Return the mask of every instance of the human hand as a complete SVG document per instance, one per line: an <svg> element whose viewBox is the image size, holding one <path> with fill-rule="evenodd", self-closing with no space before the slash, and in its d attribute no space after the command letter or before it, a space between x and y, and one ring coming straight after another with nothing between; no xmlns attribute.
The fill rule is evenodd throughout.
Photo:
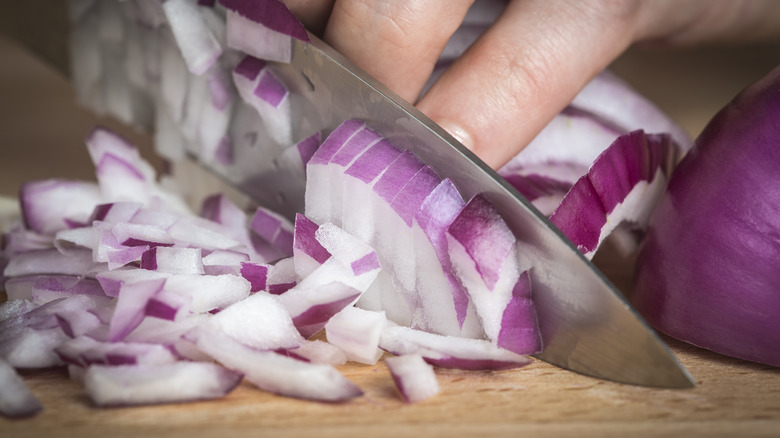
<svg viewBox="0 0 780 438"><path fill-rule="evenodd" d="M707 42L736 42L780 37L780 2L771 0L590 0L509 0L500 16L469 49L452 64L422 97L418 98L448 40L464 20L474 0L283 0L305 25L362 68L434 120L492 167L498 168L524 148L554 116L566 106L585 84L633 44L686 45Z"/></svg>

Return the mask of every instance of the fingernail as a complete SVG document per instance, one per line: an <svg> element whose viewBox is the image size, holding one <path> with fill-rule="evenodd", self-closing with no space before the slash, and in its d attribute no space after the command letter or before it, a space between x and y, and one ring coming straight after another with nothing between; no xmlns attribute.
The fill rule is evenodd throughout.
<svg viewBox="0 0 780 438"><path fill-rule="evenodd" d="M469 133L459 125L447 120L445 120L438 123L440 127L441 127L451 135L459 142L468 149L473 151L474 142L473 139Z"/></svg>

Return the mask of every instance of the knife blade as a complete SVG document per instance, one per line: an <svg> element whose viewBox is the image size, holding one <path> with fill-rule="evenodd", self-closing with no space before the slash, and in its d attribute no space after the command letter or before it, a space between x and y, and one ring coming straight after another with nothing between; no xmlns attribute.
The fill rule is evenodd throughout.
<svg viewBox="0 0 780 438"><path fill-rule="evenodd" d="M346 119L361 119L400 147L409 149L444 177L452 179L465 199L481 192L495 205L528 254L535 262L532 278L535 302L545 347L537 358L571 371L616 382L654 387L687 388L695 385L694 379L659 337L630 306L620 293L597 268L582 255L556 228L510 185L439 126L317 38L313 37L311 44L293 40L293 60L290 64L273 63L273 69L291 91L292 127L294 132L306 133L319 130L325 135ZM188 156L257 203L289 216L303 210L303 184L276 166L266 166L261 173L257 164L257 150L248 142L237 142L236 165L224 166L209 160L199 160L197 151L191 150ZM37 32L15 37L42 55L62 71L67 72L67 61L38 44L30 44L28 36L39 38Z"/></svg>
<svg viewBox="0 0 780 438"><path fill-rule="evenodd" d="M622 295L595 266L584 257L557 228L500 176L439 126L313 35L311 43L293 40L293 60L289 64L273 63L273 71L292 92L293 131L308 132L321 129L325 135L347 119L360 119L398 146L409 150L438 172L442 178L451 178L466 199L481 192L495 205L531 259L535 260L532 276L534 295L545 347L537 358L566 369L590 376L624 383L658 387L683 388L695 386L694 379L659 337L630 306ZM280 170L273 169L260 176L252 160L237 160L230 169L211 163L202 163L260 203L288 215L303 210L303 188L284 183L269 194L269 185L257 185L258 181L290 181ZM247 151L236 150L240 156Z"/></svg>

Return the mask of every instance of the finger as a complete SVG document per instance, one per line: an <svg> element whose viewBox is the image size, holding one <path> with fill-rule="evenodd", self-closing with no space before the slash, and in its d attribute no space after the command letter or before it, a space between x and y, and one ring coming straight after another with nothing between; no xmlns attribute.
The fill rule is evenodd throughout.
<svg viewBox="0 0 780 438"><path fill-rule="evenodd" d="M287 7L293 12L309 31L317 35L322 36L335 0L283 0Z"/></svg>
<svg viewBox="0 0 780 438"><path fill-rule="evenodd" d="M336 0L325 33L324 39L353 62L408 101L415 101L423 87L447 41L460 24L473 0Z"/></svg>
<svg viewBox="0 0 780 438"><path fill-rule="evenodd" d="M494 25L444 73L416 106L451 133L492 167L498 168L515 155L559 112L565 107L585 84L628 47L634 37L636 10L630 7L611 9L602 5L626 5L632 2L583 2L576 0L550 2L546 0L522 0L511 2Z"/></svg>

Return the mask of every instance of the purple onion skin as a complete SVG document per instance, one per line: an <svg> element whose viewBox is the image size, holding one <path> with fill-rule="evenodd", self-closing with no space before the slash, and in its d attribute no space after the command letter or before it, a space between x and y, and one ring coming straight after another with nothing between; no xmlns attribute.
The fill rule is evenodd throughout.
<svg viewBox="0 0 780 438"><path fill-rule="evenodd" d="M716 115L705 128L690 151L673 173L666 193L652 215L649 230L638 260L633 304L653 327L675 338L726 355L780 367L780 221L780 66L746 89Z"/></svg>

